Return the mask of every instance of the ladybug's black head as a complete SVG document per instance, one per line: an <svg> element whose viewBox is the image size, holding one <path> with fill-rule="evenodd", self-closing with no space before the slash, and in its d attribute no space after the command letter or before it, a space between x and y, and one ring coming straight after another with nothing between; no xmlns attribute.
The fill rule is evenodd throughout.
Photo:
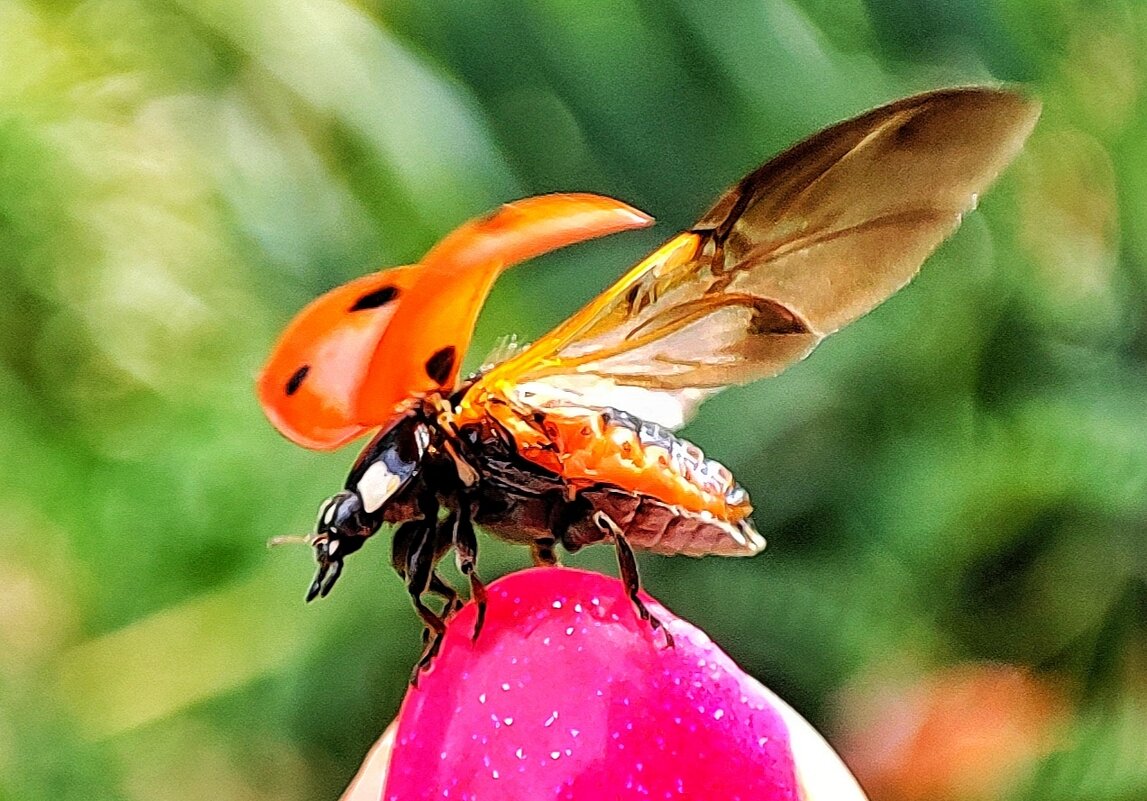
<svg viewBox="0 0 1147 801"><path fill-rule="evenodd" d="M316 533L311 541L315 551L318 569L307 595L307 601L326 596L340 576L345 557L361 548L387 518L388 506L401 497L419 474L425 452L430 440L430 429L421 419L411 416L403 419L370 442L358 458L347 479L346 488L326 500L320 507Z"/></svg>
<svg viewBox="0 0 1147 801"><path fill-rule="evenodd" d="M319 567L306 598L308 602L319 596L325 597L333 587L341 573L345 556L358 550L380 525L363 512L362 500L355 492L344 490L326 500L320 507L316 533L311 541Z"/></svg>

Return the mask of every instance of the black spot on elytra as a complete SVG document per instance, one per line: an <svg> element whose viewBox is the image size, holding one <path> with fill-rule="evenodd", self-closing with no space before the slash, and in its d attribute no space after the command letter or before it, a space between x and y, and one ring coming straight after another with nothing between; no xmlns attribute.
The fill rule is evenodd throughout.
<svg viewBox="0 0 1147 801"><path fill-rule="evenodd" d="M426 374L434 381L440 385L445 384L453 370L456 357L456 350L454 346L447 346L434 353L425 363Z"/></svg>
<svg viewBox="0 0 1147 801"><path fill-rule="evenodd" d="M353 312L378 308L394 300L398 296L399 292L397 288L392 286L386 286L367 293L358 298L348 311Z"/></svg>
<svg viewBox="0 0 1147 801"><path fill-rule="evenodd" d="M310 370L310 365L304 365L296 370L288 380L285 386L285 391L288 396L294 395L299 389Z"/></svg>

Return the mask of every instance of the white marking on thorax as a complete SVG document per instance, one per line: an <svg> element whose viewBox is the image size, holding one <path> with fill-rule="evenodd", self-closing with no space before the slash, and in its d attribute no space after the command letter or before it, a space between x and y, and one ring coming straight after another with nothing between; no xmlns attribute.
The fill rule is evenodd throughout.
<svg viewBox="0 0 1147 801"><path fill-rule="evenodd" d="M362 499L364 512L372 513L382 506L398 488L401 482L399 478L389 471L385 464L379 460L367 468L357 485L358 493Z"/></svg>

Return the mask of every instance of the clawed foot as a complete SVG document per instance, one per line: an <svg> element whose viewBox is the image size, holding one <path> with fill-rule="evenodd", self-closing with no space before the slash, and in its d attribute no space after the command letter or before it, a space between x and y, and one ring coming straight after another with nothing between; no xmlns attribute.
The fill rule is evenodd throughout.
<svg viewBox="0 0 1147 801"><path fill-rule="evenodd" d="M667 648L675 648L675 642L673 636L660 620L649 611L640 598L635 595L630 598L636 613L640 619L649 623L653 632L661 631L665 638Z"/></svg>
<svg viewBox="0 0 1147 801"><path fill-rule="evenodd" d="M423 653L412 672L410 683L417 688L420 674L431 667L433 661L439 652L445 635L445 626L441 629L436 628L429 625L424 625L421 637L423 648ZM447 622L463 608L464 602L459 597L455 596L446 602L443 608L441 619L443 623ZM475 640L484 618L485 601L479 604L478 619L473 637Z"/></svg>
<svg viewBox="0 0 1147 801"><path fill-rule="evenodd" d="M434 659L439 652L444 635L444 631L433 631L428 628L424 630L423 638L426 643L422 656L413 668L410 680L412 686L417 687L421 673L430 668Z"/></svg>

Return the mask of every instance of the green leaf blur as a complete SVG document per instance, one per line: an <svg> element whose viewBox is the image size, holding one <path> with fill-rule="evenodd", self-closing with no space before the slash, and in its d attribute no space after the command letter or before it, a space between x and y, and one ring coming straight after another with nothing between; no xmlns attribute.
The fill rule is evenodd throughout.
<svg viewBox="0 0 1147 801"><path fill-rule="evenodd" d="M511 272L500 282L483 315L468 364L476 365L503 333L534 337L591 297L755 164L817 128L913 91L966 83L1014 83L1044 101L1044 115L1025 151L908 290L831 340L788 374L713 399L685 434L731 468L753 496L769 550L753 560L643 558L646 588L701 628L832 737L857 726L846 698L874 677L906 685L952 666L996 661L1027 669L1061 693L1057 742L1024 764L993 797L1116 801L1147 798L1147 323L1147 5L1135 0L962 0L763 0L759 2L511 0L0 1L0 520L0 799L300 799L336 797L397 708L419 649L419 625L388 562L385 534L352 559L337 591L320 604L301 603L313 566L307 548L265 549L269 537L310 531L318 502L340 487L354 450L318 456L275 434L255 402L252 381L277 332L310 297L377 266L412 262L453 226L508 199L555 190L592 191L621 198L659 217L657 228L573 248ZM483 538L480 566L486 580L529 563L528 552ZM612 572L611 550L597 547L568 561Z"/></svg>

